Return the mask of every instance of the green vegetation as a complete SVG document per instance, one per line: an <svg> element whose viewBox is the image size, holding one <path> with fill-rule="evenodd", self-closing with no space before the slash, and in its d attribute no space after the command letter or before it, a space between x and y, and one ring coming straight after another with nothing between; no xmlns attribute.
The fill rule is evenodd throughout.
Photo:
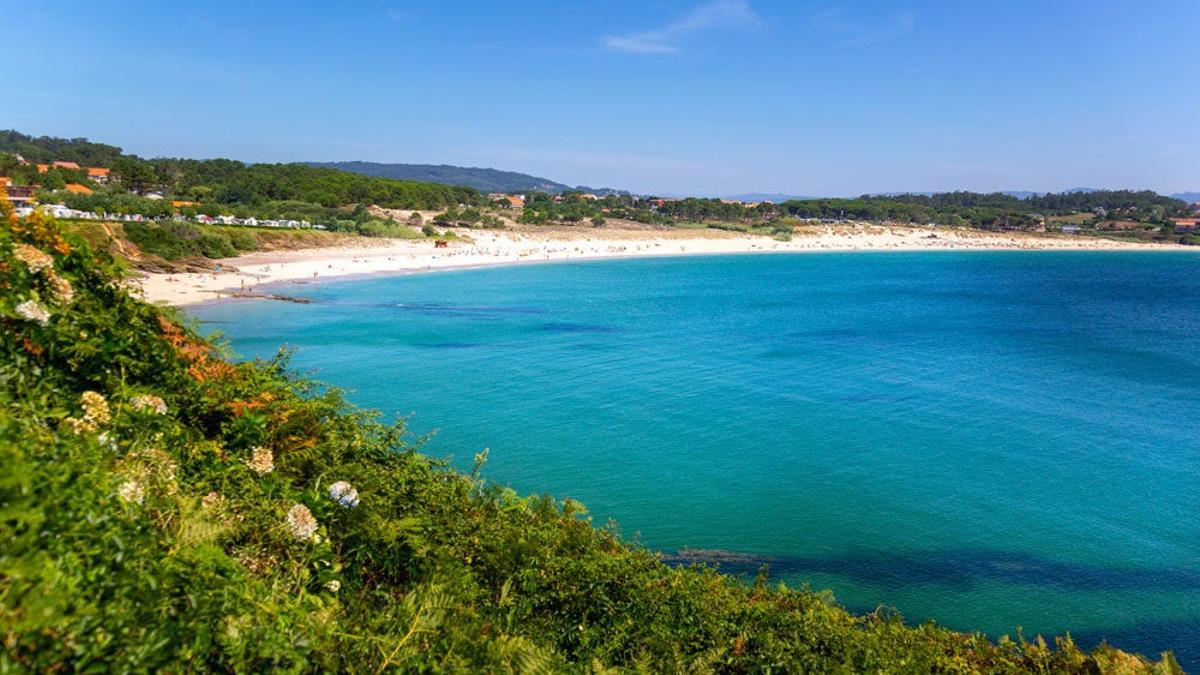
<svg viewBox="0 0 1200 675"><path fill-rule="evenodd" d="M647 223L671 224L673 219L651 212L648 202L629 195L611 195L598 199L586 199L579 192L567 192L560 196L558 202L550 194L540 193L528 194L520 219L521 223L534 224L580 224L597 219L624 219Z"/></svg>
<svg viewBox="0 0 1200 675"><path fill-rule="evenodd" d="M260 205L291 201L316 204L329 208L350 204L378 205L386 208L433 209L460 204L483 203L483 196L471 189L438 184L373 178L330 169L312 167L300 164L263 164L247 165L229 160L195 160L160 159L147 162L154 172L156 185L183 199L214 202L226 205Z"/></svg>
<svg viewBox="0 0 1200 675"><path fill-rule="evenodd" d="M356 230L360 235L371 237L384 237L408 239L419 239L425 236L422 232L412 227L389 220L372 219L358 226Z"/></svg>
<svg viewBox="0 0 1200 675"><path fill-rule="evenodd" d="M923 224L928 223L984 229L1031 229L1040 227L1044 218L1049 215L1087 212L1101 218L1111 212L1123 214L1131 219L1159 223L1172 214L1183 212L1187 206L1184 202L1149 191L1109 191L1105 190L1034 196L1024 199L1000 193L984 194L965 192L942 193L929 196L918 195L865 196L855 199L822 199L789 201L777 206L763 205L764 210L789 217L816 219L849 219Z"/></svg>
<svg viewBox="0 0 1200 675"><path fill-rule="evenodd" d="M253 250L258 247L251 237L249 241L244 237L239 238L242 246L235 246L231 237L223 233L189 223L167 221L161 224L134 222L125 223L124 228L126 236L144 252L172 261L187 257L224 258L234 256L241 250Z"/></svg>
<svg viewBox="0 0 1200 675"><path fill-rule="evenodd" d="M40 137L32 137L13 130L0 130L0 152L20 155L30 162L48 164L54 161L74 162L82 166L110 167L122 154L121 149L114 146L92 142L84 138L66 139L46 136Z"/></svg>
<svg viewBox="0 0 1200 675"><path fill-rule="evenodd" d="M824 595L768 583L765 570L751 586L703 568L669 568L655 554L624 542L613 528L596 529L578 502L518 494L480 478L484 454L466 475L420 453L399 424L389 425L286 369L286 357L234 365L182 323L179 316L134 299L120 285L121 265L36 214L21 222L6 208L0 240L0 463L0 671L195 671L612 672L616 669L640 672L1181 672L1169 655L1154 664L1103 645L1087 655L1069 640L989 640L928 625L908 626L889 611L851 616Z"/></svg>
<svg viewBox="0 0 1200 675"><path fill-rule="evenodd" d="M205 252L194 242L202 234L212 235L227 242L238 253L253 251L294 250L352 244L359 235L306 229L271 228L187 223L183 236L155 232L163 225L175 226L182 224L171 221L160 223L131 221L123 223L67 220L59 223L63 231L84 240L93 248L109 251L139 269L165 273L207 269L212 267L205 259ZM219 255L228 251L223 241L207 248L211 254Z"/></svg>
<svg viewBox="0 0 1200 675"><path fill-rule="evenodd" d="M445 227L458 227L492 229L501 229L505 227L501 219L493 215L484 213L476 208L456 209L452 208L434 217L433 223Z"/></svg>
<svg viewBox="0 0 1200 675"><path fill-rule="evenodd" d="M929 195L864 196L852 199L819 199L793 200L777 204L764 202L752 205L717 199L690 198L671 200L641 199L625 195L611 195L594 200L577 193L566 193L556 199L546 193L529 195L519 221L524 223L572 225L599 218L616 218L681 227L700 222L713 228L749 232L762 232L781 238L791 235L790 227L805 221L861 221L974 228L985 230L1056 230L1069 220L1090 230L1133 229L1134 225L1155 233L1155 241L1178 241L1169 218L1187 214L1186 203L1148 191L1094 191L1037 196L1021 199L1009 195L957 192Z"/></svg>
<svg viewBox="0 0 1200 675"><path fill-rule="evenodd" d="M343 162L309 163L313 166L335 169L370 176L403 180L440 183L468 187L484 192L494 192L511 193L533 191L556 193L571 190L569 186L551 180L522 173L485 168L470 168L445 165L411 164L393 164L355 161Z"/></svg>
<svg viewBox="0 0 1200 675"><path fill-rule="evenodd" d="M337 219L341 208L356 204L376 205L388 208L433 209L485 203L485 197L473 189L442 184L384 179L302 164L245 164L236 160L144 159L122 153L119 148L78 139L35 138L12 131L0 131L0 173L13 176L17 184L40 184L47 190L59 190L68 182L79 182L97 190L93 195L46 194L47 198L87 211L124 214L135 208L145 216L173 212L169 203L152 204L137 195L157 190L171 200L198 202L193 212L214 215L227 212L242 217L295 219L321 223ZM112 168L114 186L107 188L88 182L85 171L69 171L57 168L40 175L33 164L55 160L75 161L82 166L99 166ZM19 165L14 155L21 154L31 165Z"/></svg>

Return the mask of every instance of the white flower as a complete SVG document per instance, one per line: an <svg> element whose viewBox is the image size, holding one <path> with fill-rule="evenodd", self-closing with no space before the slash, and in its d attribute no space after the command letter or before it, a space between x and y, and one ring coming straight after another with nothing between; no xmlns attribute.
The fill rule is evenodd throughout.
<svg viewBox="0 0 1200 675"><path fill-rule="evenodd" d="M309 541L313 539L319 524L306 506L302 504L295 504L289 511L287 515L287 525L292 534L298 539L302 541Z"/></svg>
<svg viewBox="0 0 1200 675"><path fill-rule="evenodd" d="M149 409L156 414L163 415L167 413L167 407L162 398L154 395L136 395L131 400L131 405L137 410L142 410Z"/></svg>
<svg viewBox="0 0 1200 675"><path fill-rule="evenodd" d="M324 586L327 590L331 592L336 593L340 590L341 584L339 580L334 579L329 581L324 584Z"/></svg>
<svg viewBox="0 0 1200 675"><path fill-rule="evenodd" d="M108 423L111 417L108 403L102 394L94 391L86 391L79 397L84 411L84 419L98 426L101 426Z"/></svg>
<svg viewBox="0 0 1200 675"><path fill-rule="evenodd" d="M110 421L111 416L109 406L103 395L93 391L86 391L81 395L80 400L84 413L82 418L68 417L64 419L64 424L70 427L76 435L86 432L93 432Z"/></svg>
<svg viewBox="0 0 1200 675"><path fill-rule="evenodd" d="M205 509L211 509L219 507L222 504L223 500L222 496L218 493L214 491L209 491L201 500L201 507Z"/></svg>
<svg viewBox="0 0 1200 675"><path fill-rule="evenodd" d="M15 308L16 312L29 321L33 321L41 325L46 325L51 315L46 309L34 300L28 300L19 304Z"/></svg>
<svg viewBox="0 0 1200 675"><path fill-rule="evenodd" d="M144 500L144 491L140 483L135 479L129 479L118 488L118 497L123 501L131 503L142 504Z"/></svg>
<svg viewBox="0 0 1200 675"><path fill-rule="evenodd" d="M273 453L268 449L260 447L256 447L252 449L252 458L246 462L251 470L260 475L264 475L273 471L275 467L273 463Z"/></svg>
<svg viewBox="0 0 1200 675"><path fill-rule="evenodd" d="M98 442L103 446L108 449L115 452L119 450L118 442L107 433L109 432L102 432L97 438Z"/></svg>
<svg viewBox="0 0 1200 675"><path fill-rule="evenodd" d="M54 299L62 304L69 304L73 301L74 295L74 290L68 280L54 274L53 271L47 271L47 282L51 289Z"/></svg>
<svg viewBox="0 0 1200 675"><path fill-rule="evenodd" d="M22 262L29 268L31 272L37 273L44 269L53 268L53 257L34 247L27 244L20 244L14 248L13 257Z"/></svg>
<svg viewBox="0 0 1200 675"><path fill-rule="evenodd" d="M341 505L346 508L355 508L360 502L357 491L347 481L339 481L330 485L329 492L330 497Z"/></svg>

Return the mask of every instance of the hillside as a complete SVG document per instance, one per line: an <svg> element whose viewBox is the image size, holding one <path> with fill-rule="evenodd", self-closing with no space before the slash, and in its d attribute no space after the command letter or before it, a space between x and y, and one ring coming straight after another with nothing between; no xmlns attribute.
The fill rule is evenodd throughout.
<svg viewBox="0 0 1200 675"><path fill-rule="evenodd" d="M474 189L438 183L388 179L302 164L250 164L228 159L143 158L123 152L120 148L77 138L34 137L11 131L0 131L0 175L11 176L17 185L41 185L40 196L80 211L113 214L139 214L150 217L166 217L182 211L188 216L232 214L240 218L300 220L334 229L353 229L363 221L368 205L399 209L434 209L486 203L484 196ZM94 182L85 170L89 165L112 169L103 182ZM54 161L78 163L80 168L50 167L48 171L36 166ZM84 186L83 191L63 192L65 186L72 183Z"/></svg>
<svg viewBox="0 0 1200 675"><path fill-rule="evenodd" d="M55 161L75 162L83 166L95 166L108 167L124 155L119 147L89 141L84 138L67 139L47 136L37 137L26 135L14 130L0 130L0 152L21 155L29 162L40 163L49 163Z"/></svg>
<svg viewBox="0 0 1200 675"><path fill-rule="evenodd" d="M439 183L469 187L484 192L519 192L530 191L558 193L573 189L571 186L548 179L521 173L487 168L473 168L444 165L385 163L347 161L343 162L308 162L310 166L329 168L371 176L384 178Z"/></svg>
<svg viewBox="0 0 1200 675"><path fill-rule="evenodd" d="M476 471L463 475L424 455L400 425L384 424L375 413L354 409L335 392L289 372L284 355L270 361L235 364L188 328L183 316L137 301L117 281L121 265L36 213L21 222L3 201L0 235L0 402L0 462L0 671L125 670L496 672L934 672L1180 672L1170 656L1154 664L1103 645L1087 655L1068 639L995 641L926 624L912 628L888 610L854 617L820 594L768 584L766 569L749 585L703 567L668 567L657 555L623 541L614 528L594 528L579 502L518 494L479 477L487 452L476 457Z"/></svg>

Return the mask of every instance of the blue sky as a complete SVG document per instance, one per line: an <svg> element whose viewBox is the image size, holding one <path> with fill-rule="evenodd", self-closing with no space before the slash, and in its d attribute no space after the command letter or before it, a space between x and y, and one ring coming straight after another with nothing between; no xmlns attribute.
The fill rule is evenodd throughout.
<svg viewBox="0 0 1200 675"><path fill-rule="evenodd" d="M662 193L727 194L754 191L847 196L872 191L1063 189L1080 186L1150 188L1165 192L1200 190L1200 2L1193 0L790 2L761 0L517 1L491 3L408 0L389 2L3 2L5 16L23 18L5 27L6 92L0 98L0 128L110 142L144 156L230 157L247 161L362 160L489 166L538 174L564 182Z"/></svg>

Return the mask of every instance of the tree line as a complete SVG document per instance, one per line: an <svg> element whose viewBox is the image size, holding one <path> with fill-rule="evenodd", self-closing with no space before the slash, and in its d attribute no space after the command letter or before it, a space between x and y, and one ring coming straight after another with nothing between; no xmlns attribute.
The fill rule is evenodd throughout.
<svg viewBox="0 0 1200 675"><path fill-rule="evenodd" d="M148 160L121 152L120 148L79 139L35 138L13 131L2 131L0 135L0 168L22 182L36 182L48 189L60 189L68 182L88 184L85 172L55 168L45 173L38 174L35 164L56 161L73 161L83 166L102 166L112 169L115 184L107 190L91 183L98 193L112 194L115 202L117 192L142 194L158 192L173 199L227 207L256 207L271 210L271 206L283 202L311 204L328 209L356 204L374 204L388 208L439 209L464 205L482 205L486 199L475 189L449 185L373 177L301 164L250 164L228 159L203 160L162 158ZM15 158L18 154L31 164L22 166Z"/></svg>

